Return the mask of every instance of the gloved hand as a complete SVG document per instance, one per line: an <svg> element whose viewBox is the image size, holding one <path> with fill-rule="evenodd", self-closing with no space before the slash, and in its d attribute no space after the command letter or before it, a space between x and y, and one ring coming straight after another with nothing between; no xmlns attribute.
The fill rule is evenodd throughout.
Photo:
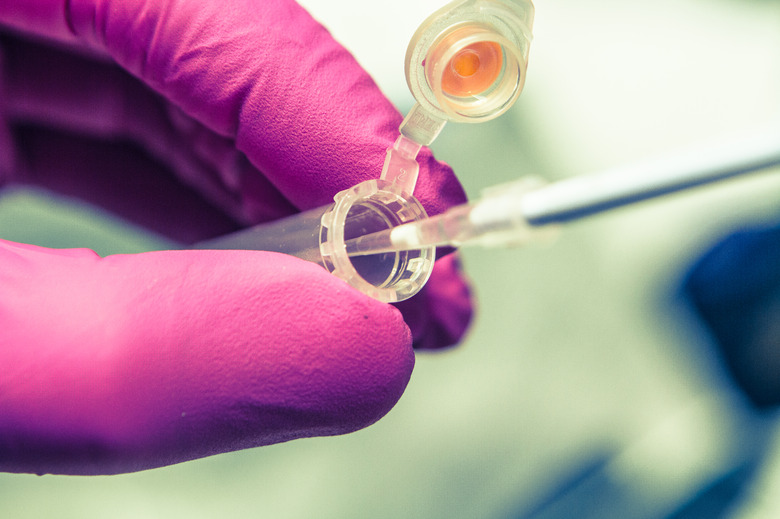
<svg viewBox="0 0 780 519"><path fill-rule="evenodd" d="M348 433L377 421L397 402L409 379L414 361L411 344L432 349L458 342L472 312L469 296L453 255L439 261L428 287L400 310L364 296L314 264L283 255L251 251L170 251L100 258L88 250L52 250L0 241L0 471L85 474L116 473L156 467L227 451L312 436ZM0 2L0 182L30 184L88 200L182 242L191 242L330 202L336 192L379 175L385 150L395 139L400 116L349 54L293 0L68 0L13 0ZM464 193L450 169L423 152L417 195L431 214L464 201Z"/></svg>

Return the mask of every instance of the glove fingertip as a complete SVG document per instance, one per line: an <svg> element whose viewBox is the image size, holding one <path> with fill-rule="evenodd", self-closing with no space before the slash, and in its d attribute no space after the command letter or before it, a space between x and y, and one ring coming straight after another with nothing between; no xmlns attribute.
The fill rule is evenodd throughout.
<svg viewBox="0 0 780 519"><path fill-rule="evenodd" d="M437 260L435 268L427 285L418 295L397 305L413 333L413 344L415 349L439 349L456 345L463 339L473 318L474 302L469 282L463 276L458 255L454 253Z"/></svg>

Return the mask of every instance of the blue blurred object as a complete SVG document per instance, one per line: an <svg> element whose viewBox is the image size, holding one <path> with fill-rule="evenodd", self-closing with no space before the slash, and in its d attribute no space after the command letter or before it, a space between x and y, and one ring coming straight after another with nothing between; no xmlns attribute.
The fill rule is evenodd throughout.
<svg viewBox="0 0 780 519"><path fill-rule="evenodd" d="M742 464L730 468L714 479L703 483L702 487L691 495L689 500L681 502L671 513L666 513L662 507L636 499L632 488L610 479L605 469L608 463L607 459L598 461L575 472L560 490L559 494L553 496L531 514L512 516L517 519L567 519L575 517L579 519L719 519L727 517L734 504L742 495L760 466L760 456L744 459Z"/></svg>
<svg viewBox="0 0 780 519"><path fill-rule="evenodd" d="M621 449L595 456L573 469L533 507L507 515L512 519L696 519L717 519L729 517L739 504L762 467L774 425L756 412L723 395L717 395L713 398L701 401L649 431L647 435ZM694 433L687 439L699 442L698 446L689 445L677 454L675 436L685 431ZM696 431L711 431L715 429L726 431L723 435L706 433L699 436Z"/></svg>
<svg viewBox="0 0 780 519"><path fill-rule="evenodd" d="M780 223L772 226L736 231L722 239L695 261L683 277L678 294L708 332L711 346L715 348L736 386L749 400L743 399L725 387L699 399L650 429L640 438L614 450L594 453L586 461L574 466L530 508L525 503L505 516L512 519L704 519L722 519L733 517L764 465L771 436L777 428L772 413L757 412L780 404L780 227Z"/></svg>
<svg viewBox="0 0 780 519"><path fill-rule="evenodd" d="M715 246L696 262L686 276L682 284L682 296L690 303L697 315L710 332L733 379L756 406L763 408L780 405L780 224L769 228L746 230L733 233Z"/></svg>

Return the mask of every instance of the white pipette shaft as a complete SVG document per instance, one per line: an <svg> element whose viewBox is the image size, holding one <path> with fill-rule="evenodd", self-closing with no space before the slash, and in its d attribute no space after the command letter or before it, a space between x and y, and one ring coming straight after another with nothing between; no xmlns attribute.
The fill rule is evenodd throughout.
<svg viewBox="0 0 780 519"><path fill-rule="evenodd" d="M365 255L445 245L458 246L473 243L491 244L522 243L529 240L535 229L551 224L566 222L626 205L767 168L780 165L780 132L772 131L751 139L689 151L675 156L609 171L601 174L577 177L532 190L522 187L517 183L492 188L478 201L452 208L443 214L351 240L346 243L349 256Z"/></svg>

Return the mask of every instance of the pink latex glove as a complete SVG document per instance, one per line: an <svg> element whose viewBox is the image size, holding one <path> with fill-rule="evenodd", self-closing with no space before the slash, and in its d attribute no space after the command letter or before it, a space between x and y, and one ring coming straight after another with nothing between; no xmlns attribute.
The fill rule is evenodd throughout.
<svg viewBox="0 0 780 519"><path fill-rule="evenodd" d="M408 383L414 361L412 346L435 348L458 342L472 313L470 299L453 255L440 260L425 291L397 309L364 296L315 265L285 255L248 251L178 251L99 257L87 250L52 250L0 241L0 471L88 474L126 472L156 467L227 451L312 436L348 433L375 422L392 408ZM379 174L385 150L396 137L400 116L351 56L297 4L289 0L3 0L0 4L0 182L37 185L99 204L161 233L188 243L329 202L336 192ZM451 170L424 152L417 195L432 214L465 200L463 192Z"/></svg>

